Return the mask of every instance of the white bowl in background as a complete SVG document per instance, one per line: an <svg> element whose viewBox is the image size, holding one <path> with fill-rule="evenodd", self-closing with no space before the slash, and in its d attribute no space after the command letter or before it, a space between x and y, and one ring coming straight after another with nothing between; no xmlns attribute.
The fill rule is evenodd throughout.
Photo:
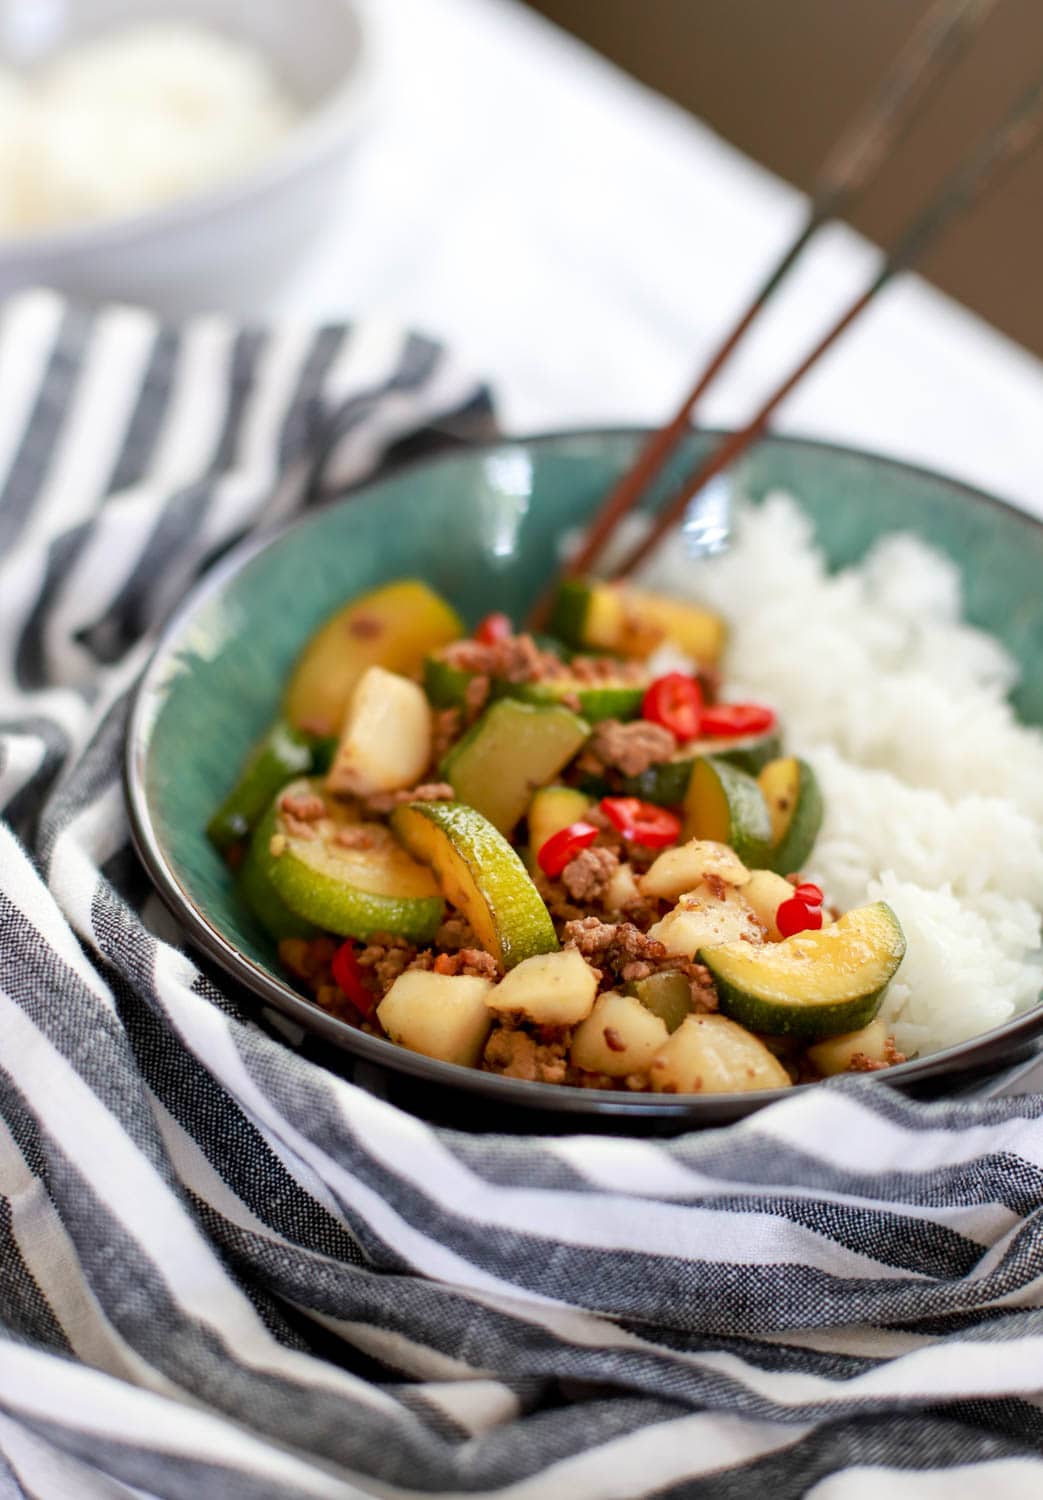
<svg viewBox="0 0 1043 1500"><path fill-rule="evenodd" d="M0 238L0 297L30 285L46 285L90 301L114 300L144 304L171 316L212 309L257 314L328 219L332 199L341 191L345 165L365 113L367 69L361 27L351 0L41 0L0 0L0 62L27 63L125 22L158 19L195 21L252 44L268 57L304 113L273 152L248 171L214 187L138 214L35 235Z"/></svg>

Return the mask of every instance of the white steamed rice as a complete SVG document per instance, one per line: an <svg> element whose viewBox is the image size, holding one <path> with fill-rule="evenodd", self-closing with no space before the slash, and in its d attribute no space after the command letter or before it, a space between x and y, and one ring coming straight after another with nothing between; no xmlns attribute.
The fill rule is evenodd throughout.
<svg viewBox="0 0 1043 1500"><path fill-rule="evenodd" d="M27 73L0 67L0 235L24 234L136 213L208 187L247 170L278 146L300 112L258 48L191 21L171 19L130 23L74 45Z"/></svg>
<svg viewBox="0 0 1043 1500"><path fill-rule="evenodd" d="M883 538L859 566L830 575L809 521L792 499L779 494L738 514L733 547L723 557L693 565L675 548L652 561L640 581L674 594L695 596L723 613L732 627L725 667L728 696L772 703L780 713L788 747L812 763L822 787L827 814L807 872L843 909L880 898L892 905L906 933L909 950L883 1007L901 1051L924 1054L994 1027L1035 1002L1040 992L1040 911L1043 906L1043 735L1018 723L1005 697L1016 680L1016 666L999 642L962 622L960 572L951 561L909 534Z"/></svg>

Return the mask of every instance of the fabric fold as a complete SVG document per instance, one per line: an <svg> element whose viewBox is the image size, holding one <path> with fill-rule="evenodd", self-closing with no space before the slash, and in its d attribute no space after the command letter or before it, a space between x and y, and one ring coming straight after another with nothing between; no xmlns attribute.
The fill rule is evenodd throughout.
<svg viewBox="0 0 1043 1500"><path fill-rule="evenodd" d="M174 329L127 308L85 313L39 291L0 310L0 954L0 1449L4 1492L42 1497L494 1494L511 1500L754 1493L850 1500L883 1486L905 1495L1033 1494L1043 1485L1043 1099L921 1105L854 1079L785 1101L733 1127L667 1140L470 1135L437 1128L405 1113L295 1051L252 1001L184 946L132 853L122 798L121 756L129 697L161 622L214 558L246 533L324 502L396 456L492 429L487 389L431 340L379 325L249 331L211 317Z"/></svg>

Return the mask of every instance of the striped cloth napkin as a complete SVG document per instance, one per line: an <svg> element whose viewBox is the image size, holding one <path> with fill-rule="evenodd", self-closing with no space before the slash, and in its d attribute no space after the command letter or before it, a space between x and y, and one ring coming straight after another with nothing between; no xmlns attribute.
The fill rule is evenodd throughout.
<svg viewBox="0 0 1043 1500"><path fill-rule="evenodd" d="M0 320L0 811L0 1495L62 1500L463 1495L535 1500L660 1496L841 1500L1043 1495L1043 1099L923 1106L857 1079L796 1096L740 1125L670 1141L470 1135L431 1128L295 1053L181 944L129 849L119 778L127 696L162 619L214 554L248 529L292 512L368 473L400 444L489 413L483 389L432 343L372 326L253 333L210 318L173 330L125 308L84 315L44 293L9 303Z"/></svg>

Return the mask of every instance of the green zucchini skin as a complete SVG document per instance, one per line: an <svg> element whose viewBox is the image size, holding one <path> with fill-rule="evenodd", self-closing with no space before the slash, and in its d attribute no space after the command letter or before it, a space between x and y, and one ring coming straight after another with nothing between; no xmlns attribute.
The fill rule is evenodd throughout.
<svg viewBox="0 0 1043 1500"><path fill-rule="evenodd" d="M634 719L639 713L646 688L644 684L638 685L615 683L587 684L564 678L541 682L513 684L493 681L493 696L505 696L536 704L555 704L573 696L578 703L578 712L589 724L608 719L624 721Z"/></svg>
<svg viewBox="0 0 1043 1500"><path fill-rule="evenodd" d="M718 758L755 777L765 765L783 754L781 735L774 731L744 743L713 752Z"/></svg>
<svg viewBox="0 0 1043 1500"><path fill-rule="evenodd" d="M694 763L685 799L682 838L715 838L729 845L748 868L761 868L771 845L771 824L767 806L757 780L720 758L707 756ZM715 787L719 789L725 801L728 827L718 830L706 826L703 819L700 792Z"/></svg>
<svg viewBox="0 0 1043 1500"><path fill-rule="evenodd" d="M325 742L301 732L280 719L269 730L248 757L234 786L207 825L207 837L222 855L235 844L245 840L267 810L273 799L286 783L315 769L316 758L325 754Z"/></svg>
<svg viewBox="0 0 1043 1500"><path fill-rule="evenodd" d="M335 804L327 804L326 828L316 829L308 840L289 833L280 803L284 794L316 792L321 784L301 778L275 798L255 830L244 867L247 871L247 897L263 925L276 936L306 936L308 931L287 931L286 911L312 929L369 942L376 933L390 933L419 944L432 941L444 915L444 901L433 878L405 855L388 830L377 824L368 825L374 836L386 839L386 847L356 854L337 845L336 833L347 814L337 812ZM371 877L375 865L378 876L397 860L401 863L398 887L393 893L381 890ZM278 900L266 899L270 890ZM277 835L283 848L274 846Z"/></svg>
<svg viewBox="0 0 1043 1500"><path fill-rule="evenodd" d="M551 633L573 650L582 650L585 644L585 624L591 600L591 591L588 585L581 580L566 579L561 584L554 604L549 626Z"/></svg>
<svg viewBox="0 0 1043 1500"><path fill-rule="evenodd" d="M622 793L657 805L670 807L679 806L684 802L695 758L685 756L654 764L636 775L624 776L622 780Z"/></svg>
<svg viewBox="0 0 1043 1500"><path fill-rule="evenodd" d="M778 873L785 875L801 871L812 852L824 818L824 804L820 787L812 767L805 761L798 758L799 778L798 800L785 834L770 851L767 867Z"/></svg>
<svg viewBox="0 0 1043 1500"><path fill-rule="evenodd" d="M538 631L532 633L532 638L539 649L556 656L563 662L567 664L576 653L561 639L554 635Z"/></svg>
<svg viewBox="0 0 1043 1500"><path fill-rule="evenodd" d="M707 964L714 981L721 1013L758 1034L797 1037L811 1042L863 1028L877 1015L890 979L878 989L856 999L810 1006L806 1010L792 1006L784 1007L764 1002L733 985L712 969L705 956L710 950L700 950L699 961Z"/></svg>
<svg viewBox="0 0 1043 1500"><path fill-rule="evenodd" d="M628 981L623 988L623 993L634 996L650 1011L662 1020L672 1035L691 1011L691 987L687 977L675 970L664 970L640 980Z"/></svg>
<svg viewBox="0 0 1043 1500"><path fill-rule="evenodd" d="M321 929L294 911L286 904L267 878L255 851L252 846L248 850L237 878L237 889L241 898L271 938L277 942L289 938L310 939L320 935Z"/></svg>
<svg viewBox="0 0 1043 1500"><path fill-rule="evenodd" d="M559 704L531 704L507 697L496 699L440 762L439 775L452 786L459 800L475 808L503 834L509 834L526 811L534 788L552 781L582 746L591 731L587 722Z"/></svg>
<svg viewBox="0 0 1043 1500"><path fill-rule="evenodd" d="M831 986L832 971L827 963L809 962L801 977L806 992L798 997L784 992L772 972L772 959L796 939L764 946L767 962L759 967L746 951L743 955L744 977L739 981L731 952L740 945L700 948L697 957L709 970L717 992L720 1012L753 1032L813 1041L861 1029L873 1020L905 953L905 938L896 915L886 903L879 902L849 913L834 926L838 932L843 922L851 922L848 931L856 930L859 942L872 946L873 958L861 980L847 993L839 993L846 970L842 964Z"/></svg>
<svg viewBox="0 0 1043 1500"><path fill-rule="evenodd" d="M721 750L713 749L713 741L705 740L698 742L700 749L686 748L668 761L658 763L637 775L623 778L623 792L662 806L675 806L683 804L694 762L708 754L754 777L769 762L782 754L780 736L773 731L768 734L734 744L723 742Z"/></svg>
<svg viewBox="0 0 1043 1500"><path fill-rule="evenodd" d="M511 682L495 677L490 680L490 696L492 700L507 697L538 705L558 704L567 699L576 699L580 715L590 723L609 718L628 720L639 714L647 683L609 682L592 683L564 676L536 682ZM477 674L454 667L438 656L428 656L423 665L423 687L430 703L438 709L466 706L469 685Z"/></svg>
<svg viewBox="0 0 1043 1500"><path fill-rule="evenodd" d="M433 707L441 709L464 706L469 685L475 674L452 666L444 660L436 656L427 656L423 664L423 686L429 701Z"/></svg>

